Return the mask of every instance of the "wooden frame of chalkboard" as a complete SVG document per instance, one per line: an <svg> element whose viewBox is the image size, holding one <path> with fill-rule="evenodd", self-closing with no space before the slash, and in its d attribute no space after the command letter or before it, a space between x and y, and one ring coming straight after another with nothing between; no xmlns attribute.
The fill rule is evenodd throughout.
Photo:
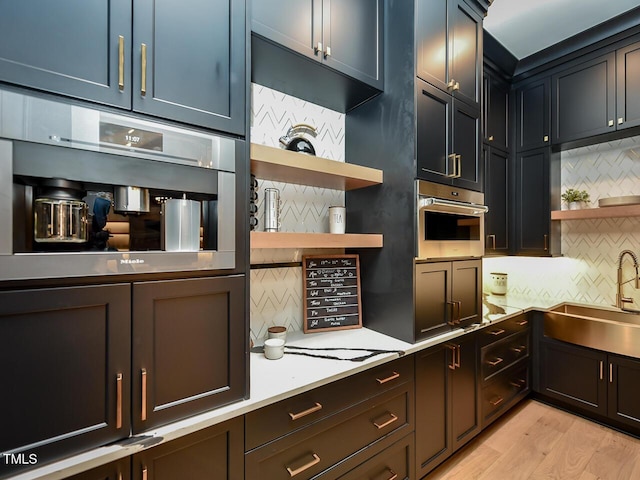
<svg viewBox="0 0 640 480"><path fill-rule="evenodd" d="M358 254L344 254L346 255L302 256L304 319L303 327L305 333L362 328L362 315L359 258Z"/></svg>

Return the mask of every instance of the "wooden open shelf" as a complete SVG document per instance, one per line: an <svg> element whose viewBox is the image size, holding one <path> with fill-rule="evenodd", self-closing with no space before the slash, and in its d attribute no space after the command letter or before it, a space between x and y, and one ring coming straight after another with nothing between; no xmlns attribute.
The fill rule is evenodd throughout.
<svg viewBox="0 0 640 480"><path fill-rule="evenodd" d="M346 234L312 233L274 232L262 232L254 231L250 233L250 245L252 249L273 249L280 248L289 249L294 248L298 249L303 248L379 248L383 246L383 234Z"/></svg>
<svg viewBox="0 0 640 480"><path fill-rule="evenodd" d="M351 190L381 184L383 180L383 171L375 169L336 161L258 144L251 144L251 173L259 179L319 187L337 190Z"/></svg>
<svg viewBox="0 0 640 480"><path fill-rule="evenodd" d="M586 219L609 218L614 218L640 216L640 205L624 205L618 206L593 208L576 210L557 210L551 212L551 220L569 220Z"/></svg>

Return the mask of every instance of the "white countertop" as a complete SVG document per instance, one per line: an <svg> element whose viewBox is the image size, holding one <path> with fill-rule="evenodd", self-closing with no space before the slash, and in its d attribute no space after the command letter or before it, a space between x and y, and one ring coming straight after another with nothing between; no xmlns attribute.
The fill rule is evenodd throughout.
<svg viewBox="0 0 640 480"><path fill-rule="evenodd" d="M538 299L490 295L484 297L482 324L464 329L458 329L413 344L405 342L366 328L306 334L299 332L290 333L287 338L287 345L314 348L359 348L397 351L401 353L386 353L377 355L360 362L311 357L288 353L286 349L283 358L276 360L267 360L262 353L250 353L250 398L183 420L144 433L111 445L95 449L24 473L13 478L17 480L31 480L40 479L55 480L64 478L133 454L143 450L181 437L279 401L360 372L395 359L404 354L411 354L442 343L524 312L535 309L545 310L558 304ZM314 352L346 358L364 354L365 352L336 351Z"/></svg>

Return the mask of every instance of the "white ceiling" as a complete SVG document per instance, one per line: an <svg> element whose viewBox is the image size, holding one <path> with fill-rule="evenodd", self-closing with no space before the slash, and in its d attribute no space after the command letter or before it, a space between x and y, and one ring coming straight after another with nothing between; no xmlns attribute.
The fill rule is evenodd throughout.
<svg viewBox="0 0 640 480"><path fill-rule="evenodd" d="M526 57L633 8L640 6L640 0L494 0L484 21L484 28L519 59Z"/></svg>

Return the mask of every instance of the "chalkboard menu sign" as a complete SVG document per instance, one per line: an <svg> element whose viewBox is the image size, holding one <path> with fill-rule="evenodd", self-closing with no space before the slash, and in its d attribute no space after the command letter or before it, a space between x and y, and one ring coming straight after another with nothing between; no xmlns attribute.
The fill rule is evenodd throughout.
<svg viewBox="0 0 640 480"><path fill-rule="evenodd" d="M302 262L303 268L304 333L321 331L362 328L359 263L359 255L332 255L330 256L303 256Z"/></svg>

